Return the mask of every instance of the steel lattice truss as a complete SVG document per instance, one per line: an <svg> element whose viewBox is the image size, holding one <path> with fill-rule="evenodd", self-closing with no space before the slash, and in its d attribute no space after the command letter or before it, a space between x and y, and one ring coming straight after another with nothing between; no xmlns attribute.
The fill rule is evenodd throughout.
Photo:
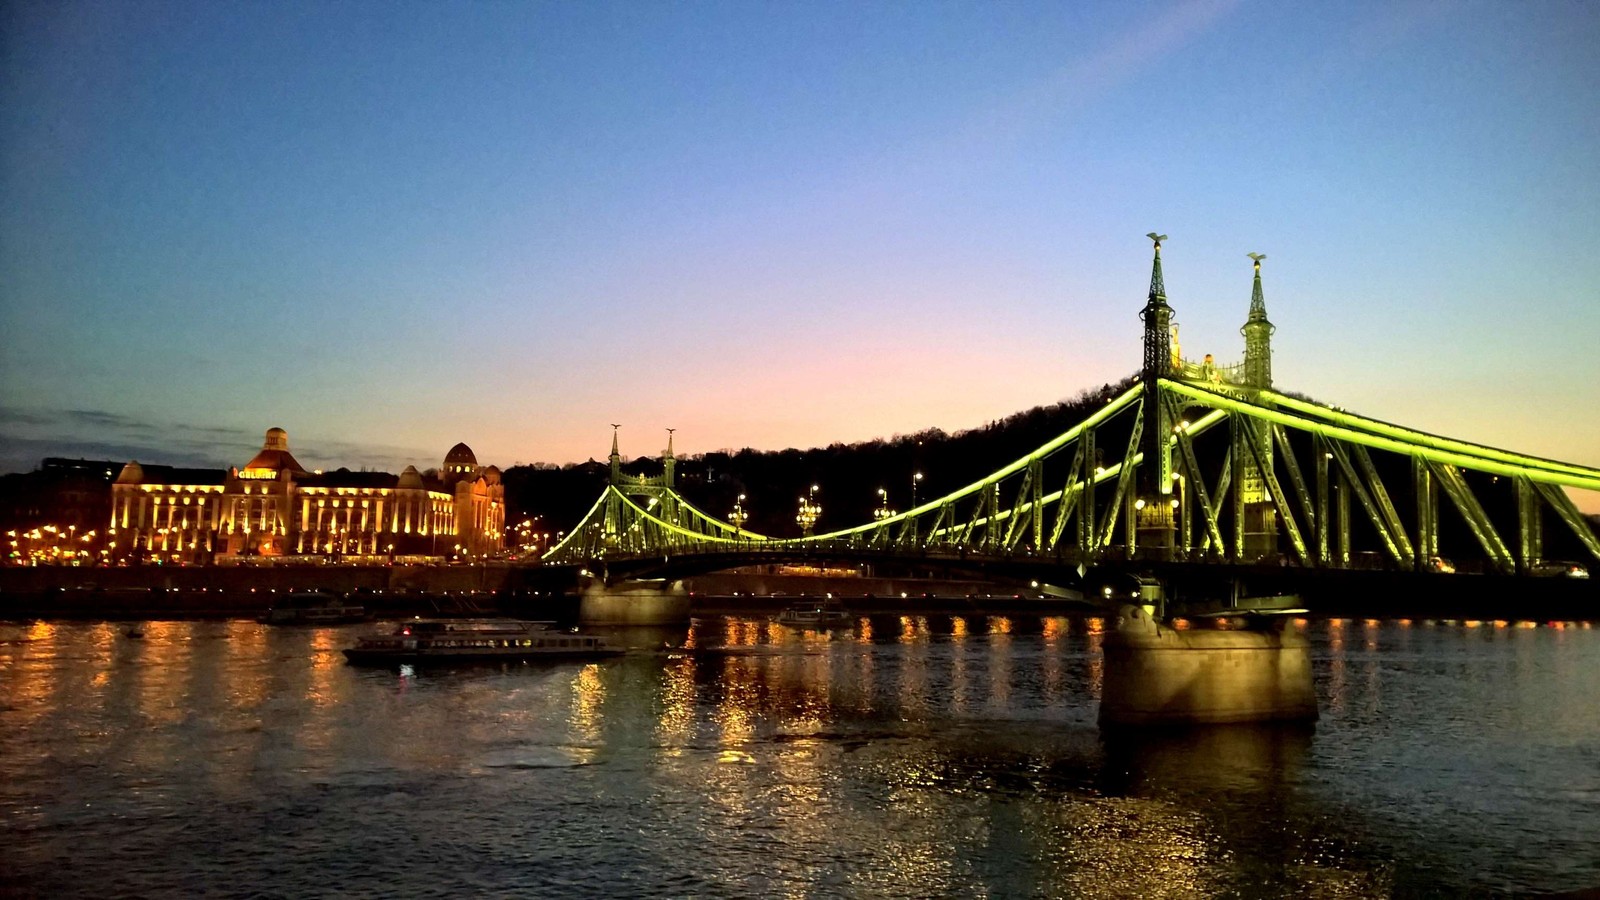
<svg viewBox="0 0 1600 900"><path fill-rule="evenodd" d="M673 489L647 479L629 479L608 485L578 525L542 558L547 562L577 564L608 556L651 556L692 548L709 549L721 546L732 548L771 540L763 535L734 527L696 508Z"/></svg>
<svg viewBox="0 0 1600 900"><path fill-rule="evenodd" d="M1152 559L1330 568L1374 567L1429 570L1453 552L1482 557L1496 572L1523 572L1542 561L1545 524L1564 523L1593 557L1600 560L1600 543L1564 489L1600 491L1600 469L1551 461L1423 433L1270 391L1200 379L1162 377L1137 384L1080 423L1026 456L956 491L880 521L804 538L771 538L735 528L695 508L670 487L647 482L611 484L576 528L544 557L547 562L582 564L600 559L719 552L784 556L833 550L901 555L950 554L978 557L1044 557L1085 564L1114 559ZM1441 549L1441 532L1477 546ZM1160 447L1156 468L1141 472L1150 447Z"/></svg>

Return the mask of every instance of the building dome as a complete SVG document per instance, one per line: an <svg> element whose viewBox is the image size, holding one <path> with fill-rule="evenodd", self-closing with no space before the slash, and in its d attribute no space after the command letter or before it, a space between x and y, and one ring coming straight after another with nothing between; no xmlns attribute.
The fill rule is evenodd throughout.
<svg viewBox="0 0 1600 900"><path fill-rule="evenodd" d="M306 470L295 459L289 451L287 433L283 428L274 427L267 430L262 449L241 471L241 477L249 479L269 479L276 478L280 472L285 470L298 475L306 474Z"/></svg>
<svg viewBox="0 0 1600 900"><path fill-rule="evenodd" d="M444 466L447 470L451 470L463 467L470 468L477 468L477 462L474 452L464 443L457 443L448 452L444 460Z"/></svg>
<svg viewBox="0 0 1600 900"><path fill-rule="evenodd" d="M141 465L135 459L125 465L116 480L116 484L140 484L144 479L144 473Z"/></svg>
<svg viewBox="0 0 1600 900"><path fill-rule="evenodd" d="M397 489L408 489L419 490L424 488L424 484L420 472L412 465L408 465L399 477L397 485Z"/></svg>

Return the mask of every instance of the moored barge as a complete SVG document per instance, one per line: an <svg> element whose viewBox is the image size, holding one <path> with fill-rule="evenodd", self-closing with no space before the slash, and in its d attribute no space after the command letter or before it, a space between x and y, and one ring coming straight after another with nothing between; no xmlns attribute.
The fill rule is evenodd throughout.
<svg viewBox="0 0 1600 900"><path fill-rule="evenodd" d="M342 651L350 663L380 665L411 664L422 662L455 662L589 659L620 655L624 650L612 646L602 637L552 628L552 623L504 619L418 619L398 623L391 632L361 638L356 646Z"/></svg>
<svg viewBox="0 0 1600 900"><path fill-rule="evenodd" d="M365 609L361 604L350 601L339 595L321 591L289 592L257 619L262 623L293 625L305 624L320 625L340 624L365 621L369 618Z"/></svg>

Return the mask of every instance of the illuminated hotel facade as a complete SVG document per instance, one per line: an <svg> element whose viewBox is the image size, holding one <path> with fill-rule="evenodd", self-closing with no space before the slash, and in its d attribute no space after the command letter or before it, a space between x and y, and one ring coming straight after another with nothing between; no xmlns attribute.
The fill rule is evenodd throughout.
<svg viewBox="0 0 1600 900"><path fill-rule="evenodd" d="M470 448L460 442L448 452L440 469L423 474L410 465L399 476L380 472L309 472L289 452L286 431L269 429L261 451L243 467L226 470L186 470L127 463L112 487L110 537L113 558L141 557L173 562L236 561L246 558L383 559L488 555L502 549L505 511L504 490L499 469L479 466Z"/></svg>

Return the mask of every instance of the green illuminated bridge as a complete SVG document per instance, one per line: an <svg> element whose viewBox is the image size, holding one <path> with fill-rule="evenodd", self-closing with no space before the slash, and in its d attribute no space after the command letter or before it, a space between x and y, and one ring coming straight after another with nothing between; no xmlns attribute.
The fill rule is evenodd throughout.
<svg viewBox="0 0 1600 900"><path fill-rule="evenodd" d="M624 475L614 438L610 482L583 520L543 557L546 565L579 566L607 577L683 574L793 559L945 561L958 568L1082 584L1085 571L1275 573L1278 582L1315 573L1376 572L1451 575L1456 561L1471 559L1483 573L1512 577L1554 572L1544 544L1562 541L1591 568L1600 557L1600 542L1567 491L1600 491L1600 469L1548 460L1429 434L1279 393L1272 388L1270 335L1257 254L1242 364L1227 367L1181 358L1161 275L1160 236L1154 234L1155 258L1144 319L1143 375L1132 387L1065 432L1008 465L907 511L853 527L796 538L773 538L743 530L688 503L675 489L670 445L659 478Z"/></svg>

